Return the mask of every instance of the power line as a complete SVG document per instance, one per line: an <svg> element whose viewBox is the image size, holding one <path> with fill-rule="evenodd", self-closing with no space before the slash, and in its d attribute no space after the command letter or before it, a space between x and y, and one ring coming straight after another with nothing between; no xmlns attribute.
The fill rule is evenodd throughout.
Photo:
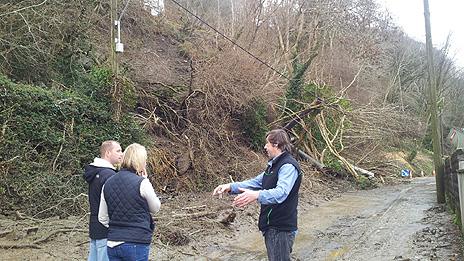
<svg viewBox="0 0 464 261"><path fill-rule="evenodd" d="M209 24L201 18L183 6L175 0L171 0L171 1L190 14L196 18L201 22L224 38L231 42L231 43L239 48L258 61L262 64L274 71L281 76L288 80L290 80L289 78L277 70L273 68L273 67L256 56L235 42L231 39Z"/></svg>
<svg viewBox="0 0 464 261"><path fill-rule="evenodd" d="M125 12L130 1L131 0L127 0L127 1L122 11L119 16L118 21L120 21L122 17Z"/></svg>

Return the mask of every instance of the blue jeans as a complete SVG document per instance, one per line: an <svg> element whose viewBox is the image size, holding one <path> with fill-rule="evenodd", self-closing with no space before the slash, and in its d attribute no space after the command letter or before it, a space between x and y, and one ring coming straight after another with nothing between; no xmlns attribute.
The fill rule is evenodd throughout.
<svg viewBox="0 0 464 261"><path fill-rule="evenodd" d="M271 228L269 228L264 234L265 243L268 257L269 261L291 261L291 255L293 244L295 239L296 231L281 231Z"/></svg>
<svg viewBox="0 0 464 261"><path fill-rule="evenodd" d="M108 254L109 260L114 261L120 261L118 260L125 261L148 261L150 246L150 244L130 243L126 242L113 248L108 247Z"/></svg>
<svg viewBox="0 0 464 261"><path fill-rule="evenodd" d="M107 239L100 239L96 240L91 238L90 243L88 261L108 261L107 248Z"/></svg>

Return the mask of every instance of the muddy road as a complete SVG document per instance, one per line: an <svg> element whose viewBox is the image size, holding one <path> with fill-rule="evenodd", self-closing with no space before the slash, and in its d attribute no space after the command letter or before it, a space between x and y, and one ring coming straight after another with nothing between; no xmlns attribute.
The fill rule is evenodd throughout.
<svg viewBox="0 0 464 261"><path fill-rule="evenodd" d="M462 253L462 242L458 228L453 222L453 215L446 211L444 207L436 204L435 183L433 178L419 178L404 184L384 187L372 190L354 191L349 182L338 180L319 180L315 178L300 193L299 218L299 232L296 238L293 254L294 260L348 260L352 261L391 260L464 260ZM161 214L156 216L157 226L150 253L150 260L266 260L263 238L257 229L258 205L253 204L243 209L235 209L231 208L232 196L220 199L211 197L210 193L182 195L171 198L164 197ZM0 260L85 260L88 252L87 216L59 218L40 219L10 215L0 215ZM233 210L238 215L232 223L225 225L220 221Z"/></svg>
<svg viewBox="0 0 464 261"><path fill-rule="evenodd" d="M411 183L365 191L349 192L339 198L316 207L301 211L299 217L299 232L296 238L293 254L295 260L447 260L463 260L462 251L462 244L457 227L452 222L452 215L445 211L444 207L436 205L435 183L433 178L414 179ZM259 233L243 233L228 245L218 246L209 252L205 259L221 260L266 260L264 245L262 237Z"/></svg>

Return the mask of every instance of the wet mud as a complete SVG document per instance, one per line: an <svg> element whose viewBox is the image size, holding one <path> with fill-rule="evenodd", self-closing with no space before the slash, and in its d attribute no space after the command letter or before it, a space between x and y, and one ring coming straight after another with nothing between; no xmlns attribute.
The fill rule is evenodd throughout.
<svg viewBox="0 0 464 261"><path fill-rule="evenodd" d="M299 229L293 249L293 260L401 260L405 261L432 260L463 260L462 249L462 241L459 229L453 222L453 215L446 210L445 206L436 204L435 183L433 178L417 178L408 183L369 190L355 191L344 182L333 180L321 180L308 183L300 194L299 217ZM157 225L150 253L150 260L267 260L262 236L256 226L258 215L258 205L254 204L241 209L231 207L232 196L220 199L211 197L209 193L162 198L164 210L155 218ZM12 214L0 216L0 260L85 260L88 252L87 216L69 217L65 219L53 218L42 220Z"/></svg>
<svg viewBox="0 0 464 261"><path fill-rule="evenodd" d="M299 213L299 228L294 247L293 256L295 260L449 260L463 260L462 251L462 242L458 228L453 222L451 214L445 211L444 206L436 205L435 183L433 178L417 178L410 183L394 186L388 186L372 190L346 193L342 197ZM236 241L224 247L225 251L219 249L208 254L208 258L215 260L266 260L262 236L258 233L238 236Z"/></svg>

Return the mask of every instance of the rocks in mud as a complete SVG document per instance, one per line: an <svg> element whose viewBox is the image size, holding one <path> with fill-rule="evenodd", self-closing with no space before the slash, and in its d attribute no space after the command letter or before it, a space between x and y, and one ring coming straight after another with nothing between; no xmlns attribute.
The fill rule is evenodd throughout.
<svg viewBox="0 0 464 261"><path fill-rule="evenodd" d="M237 213L234 212L230 213L219 222L223 224L226 226L230 225L235 219L236 215L236 214Z"/></svg>
<svg viewBox="0 0 464 261"><path fill-rule="evenodd" d="M32 234L38 233L37 232L39 228L38 226L33 226L31 227L27 227L23 229L26 233L27 235Z"/></svg>
<svg viewBox="0 0 464 261"><path fill-rule="evenodd" d="M187 236L182 233L178 231L174 231L164 236L164 240L162 241L168 241L164 243L171 245L178 246L180 246L187 245L190 241L190 240Z"/></svg>
<svg viewBox="0 0 464 261"><path fill-rule="evenodd" d="M422 221L428 226L417 232L413 240L413 248L421 250L422 258L414 259L415 260L461 260L462 254L455 254L449 255L449 253L460 253L459 247L460 243L453 242L455 238L459 238L459 229L453 224L451 219L447 213L445 207L442 205L438 205L427 210L426 216ZM445 258L446 255L449 258Z"/></svg>
<svg viewBox="0 0 464 261"><path fill-rule="evenodd" d="M431 235L437 237L435 238L441 237L445 235L446 235L442 229L437 227L426 227L423 229L422 230L420 235L424 238L427 237L424 235ZM430 237L428 241L430 242L431 239ZM419 238L420 240L420 237Z"/></svg>

